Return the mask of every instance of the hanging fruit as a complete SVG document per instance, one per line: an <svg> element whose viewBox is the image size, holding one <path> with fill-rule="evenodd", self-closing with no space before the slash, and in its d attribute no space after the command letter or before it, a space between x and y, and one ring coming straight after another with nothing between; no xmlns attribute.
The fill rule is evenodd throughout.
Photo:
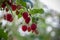
<svg viewBox="0 0 60 40"><path fill-rule="evenodd" d="M13 20L13 19L12 15L8 13L9 14L5 14L4 17L4 19L10 22L14 21Z"/></svg>

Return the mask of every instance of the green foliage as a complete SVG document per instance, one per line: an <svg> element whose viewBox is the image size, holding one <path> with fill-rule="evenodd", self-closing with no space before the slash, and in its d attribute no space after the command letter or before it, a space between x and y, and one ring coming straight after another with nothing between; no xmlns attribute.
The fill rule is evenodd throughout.
<svg viewBox="0 0 60 40"><path fill-rule="evenodd" d="M0 0L0 5L3 1L5 0Z"/></svg>
<svg viewBox="0 0 60 40"><path fill-rule="evenodd" d="M32 21L33 23L37 23L38 19L39 20L38 16L37 18L33 17L32 16Z"/></svg>
<svg viewBox="0 0 60 40"><path fill-rule="evenodd" d="M40 17L40 21L45 23L45 19Z"/></svg>
<svg viewBox="0 0 60 40"><path fill-rule="evenodd" d="M21 16L22 18L22 14L24 11L24 9L20 9L20 11L18 15L18 20Z"/></svg>
<svg viewBox="0 0 60 40"><path fill-rule="evenodd" d="M47 24L43 22L42 22L40 26L43 28L46 28Z"/></svg>
<svg viewBox="0 0 60 40"><path fill-rule="evenodd" d="M4 33L4 30L0 28L0 38L5 38L3 39L7 40L8 36L7 38L7 33Z"/></svg>
<svg viewBox="0 0 60 40"><path fill-rule="evenodd" d="M21 5L25 7L26 7L26 2L25 2L22 0L16 0L17 5Z"/></svg>
<svg viewBox="0 0 60 40"><path fill-rule="evenodd" d="M20 10L18 16L18 20L21 16L22 18L22 13L25 11L27 11L25 7L21 9Z"/></svg>
<svg viewBox="0 0 60 40"><path fill-rule="evenodd" d="M18 19L21 17L23 16L20 14L18 14Z"/></svg>
<svg viewBox="0 0 60 40"><path fill-rule="evenodd" d="M39 24L39 28L40 28L39 31L41 32L41 31L44 31L43 33L44 35L39 35L39 38L40 40L45 40L44 38L48 38L48 36L47 35L45 35L45 29L47 25L46 26L45 19L42 18L40 18L40 16L39 17L36 17L36 16L32 17L32 21L33 23L37 23L39 21L39 23L41 23L41 24ZM18 33L18 31L17 31L17 27L14 25L11 27L11 30L13 31L13 35L16 36L16 37L18 40L34 40L35 36L34 35L31 35L31 37L27 36L25 37L20 36L20 34ZM28 9L26 9L26 2L23 1L23 0L16 0L16 3L17 5L22 5L23 6L23 8L21 8L19 14L18 14L18 18L22 17L22 14L24 11L27 11ZM43 9L31 9L31 10L29 9L30 11L28 12L33 15L33 14L38 14L39 13L39 14L43 14L44 13L44 10ZM4 30L0 28L0 38L4 38L5 40L7 40L8 37L7 37L7 33L4 33ZM9 5L7 4L7 7L10 8L12 14L12 11ZM4 0L0 0L0 4L2 3ZM13 3L15 0L13 0ZM40 30L41 28L42 30ZM36 0L37 1L37 0ZM1 5L0 5L1 6ZM37 7L38 8L38 7ZM14 23L13 23L14 24ZM14 29L13 29L14 28ZM43 30L44 29L44 30ZM60 33L60 32L59 33ZM30 39L29 39L30 38Z"/></svg>
<svg viewBox="0 0 60 40"><path fill-rule="evenodd" d="M5 33L4 34L4 29L1 28L1 24L2 25L0 22L0 38L5 38L3 39L7 40L8 36L7 35L9 34Z"/></svg>
<svg viewBox="0 0 60 40"><path fill-rule="evenodd" d="M1 9L1 5L4 0L0 0L0 7Z"/></svg>
<svg viewBox="0 0 60 40"><path fill-rule="evenodd" d="M33 14L40 13L40 14L44 13L44 10L42 9L33 9L29 11L31 12L29 13Z"/></svg>

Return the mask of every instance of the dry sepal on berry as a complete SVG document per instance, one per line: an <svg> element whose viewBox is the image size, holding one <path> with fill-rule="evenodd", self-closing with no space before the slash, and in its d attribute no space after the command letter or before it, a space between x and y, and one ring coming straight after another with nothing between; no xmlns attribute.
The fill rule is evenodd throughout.
<svg viewBox="0 0 60 40"><path fill-rule="evenodd" d="M39 34L38 30L35 30L34 32L36 35Z"/></svg>
<svg viewBox="0 0 60 40"><path fill-rule="evenodd" d="M21 5L17 5L17 9L19 10L23 7Z"/></svg>
<svg viewBox="0 0 60 40"><path fill-rule="evenodd" d="M20 14L19 13L18 9L17 11L16 9L16 15Z"/></svg>
<svg viewBox="0 0 60 40"><path fill-rule="evenodd" d="M25 25L24 26L23 24L22 29L24 32L27 30L27 26Z"/></svg>
<svg viewBox="0 0 60 40"><path fill-rule="evenodd" d="M6 8L6 12L10 11L8 10L10 9Z"/></svg>
<svg viewBox="0 0 60 40"><path fill-rule="evenodd" d="M13 20L13 18L11 14L5 14L4 17L4 19L10 22L14 21Z"/></svg>

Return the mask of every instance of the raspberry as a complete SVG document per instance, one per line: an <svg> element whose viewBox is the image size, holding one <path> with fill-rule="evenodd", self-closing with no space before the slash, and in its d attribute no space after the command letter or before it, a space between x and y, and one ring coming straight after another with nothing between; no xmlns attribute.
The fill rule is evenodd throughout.
<svg viewBox="0 0 60 40"><path fill-rule="evenodd" d="M28 27L28 32L32 31L31 30L31 27Z"/></svg>
<svg viewBox="0 0 60 40"><path fill-rule="evenodd" d="M5 8L6 4L4 3L0 6L3 8Z"/></svg>
<svg viewBox="0 0 60 40"><path fill-rule="evenodd" d="M16 15L20 14L19 13L19 11L16 11Z"/></svg>
<svg viewBox="0 0 60 40"><path fill-rule="evenodd" d="M24 12L22 15L25 20L28 16L28 12Z"/></svg>
<svg viewBox="0 0 60 40"><path fill-rule="evenodd" d="M6 14L5 16L4 14L4 19L10 22L14 21L13 20L13 18L11 14Z"/></svg>
<svg viewBox="0 0 60 40"><path fill-rule="evenodd" d="M32 31L33 30L36 30L37 26L37 25L33 23L31 26Z"/></svg>
<svg viewBox="0 0 60 40"><path fill-rule="evenodd" d="M28 24L30 21L30 17L27 17L25 20L26 23Z"/></svg>
<svg viewBox="0 0 60 40"><path fill-rule="evenodd" d="M27 26L25 25L24 26L23 24L22 29L24 32L27 30Z"/></svg>
<svg viewBox="0 0 60 40"><path fill-rule="evenodd" d="M16 5L11 5L12 10L15 11L17 7Z"/></svg>

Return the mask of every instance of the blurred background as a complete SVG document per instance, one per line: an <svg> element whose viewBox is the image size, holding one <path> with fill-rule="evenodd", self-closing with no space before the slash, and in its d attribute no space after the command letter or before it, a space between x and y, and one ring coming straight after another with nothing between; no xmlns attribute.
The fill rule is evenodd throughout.
<svg viewBox="0 0 60 40"><path fill-rule="evenodd" d="M22 24L21 23L24 22L23 18L22 17L17 20L17 17L15 17L15 22L13 23L8 22L2 18L4 14L6 13L6 11L2 11L0 10L0 27L2 27L0 28L0 40L60 40L60 5L59 4L60 4L60 0L30 0L30 2L29 1L25 3L27 3L27 6L29 9L40 9L40 8L43 8L44 12L43 14L35 14L35 15L32 15L32 17L38 18L38 20L36 20L37 21L37 30L38 30L39 34L35 34L31 32L28 32L28 31L24 32L22 31L21 26ZM16 23L14 24L14 23ZM17 21L16 20L17 20ZM2 23L1 22L2 22ZM18 27L17 27L18 26ZM2 28L2 29L1 29ZM2 36L1 36L2 35Z"/></svg>

